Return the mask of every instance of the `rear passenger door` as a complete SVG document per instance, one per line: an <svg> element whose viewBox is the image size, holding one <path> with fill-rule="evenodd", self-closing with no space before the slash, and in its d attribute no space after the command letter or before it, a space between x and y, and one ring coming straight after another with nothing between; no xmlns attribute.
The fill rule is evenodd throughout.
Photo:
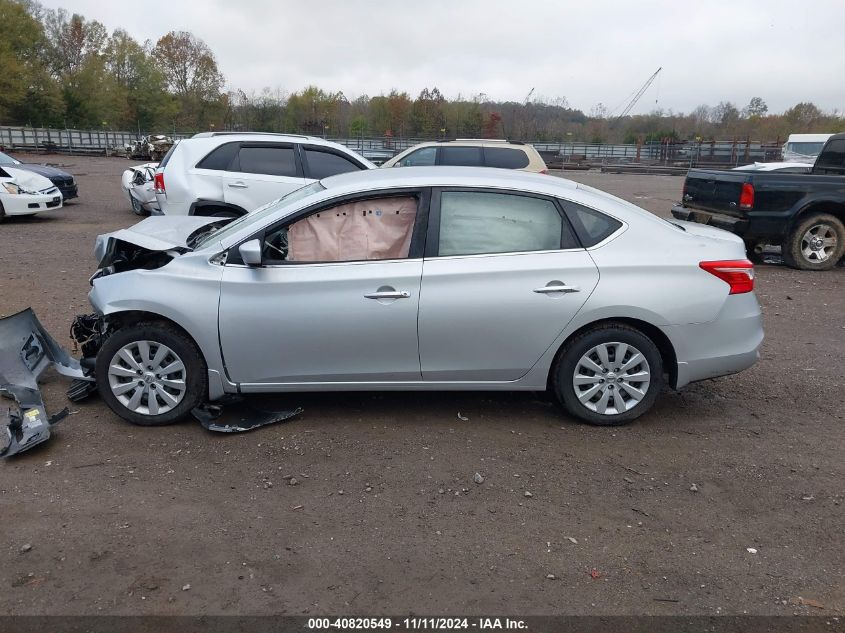
<svg viewBox="0 0 845 633"><path fill-rule="evenodd" d="M222 173L224 202L244 208L248 212L279 198L301 187L307 182L304 176L296 145L292 143L241 143L227 170Z"/></svg>
<svg viewBox="0 0 845 633"><path fill-rule="evenodd" d="M598 282L598 270L586 250L581 247L557 200L541 196L477 189L444 189L433 191L421 285L418 326L421 369L423 381L515 381L526 374L578 312Z"/></svg>
<svg viewBox="0 0 845 633"><path fill-rule="evenodd" d="M474 167L483 166L482 146L461 146L443 145L438 148L437 164L447 166L469 166Z"/></svg>

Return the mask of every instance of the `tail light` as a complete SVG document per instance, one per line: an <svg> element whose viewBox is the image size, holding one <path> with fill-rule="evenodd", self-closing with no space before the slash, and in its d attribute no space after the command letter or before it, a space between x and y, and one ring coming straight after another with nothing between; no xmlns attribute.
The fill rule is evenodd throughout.
<svg viewBox="0 0 845 633"><path fill-rule="evenodd" d="M739 207L742 209L752 209L754 205L754 200L755 192L752 183L743 183L739 201Z"/></svg>
<svg viewBox="0 0 845 633"><path fill-rule="evenodd" d="M730 290L729 294L740 294L753 291L754 287L754 272L752 263L748 260L703 261L699 265L702 269L724 281L730 286Z"/></svg>
<svg viewBox="0 0 845 633"><path fill-rule="evenodd" d="M156 194L165 194L166 192L163 173L156 172L154 176L154 186Z"/></svg>

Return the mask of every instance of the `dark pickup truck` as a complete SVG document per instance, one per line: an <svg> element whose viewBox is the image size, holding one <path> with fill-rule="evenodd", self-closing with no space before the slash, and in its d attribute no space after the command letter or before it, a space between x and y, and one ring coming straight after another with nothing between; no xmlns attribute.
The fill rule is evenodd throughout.
<svg viewBox="0 0 845 633"><path fill-rule="evenodd" d="M781 245L784 260L789 266L809 270L828 270L835 266L845 251L845 134L836 134L828 140L808 174L751 171L691 169L686 176L681 203L671 208L674 218L707 224L733 232L743 238L750 257L758 261L765 244Z"/></svg>

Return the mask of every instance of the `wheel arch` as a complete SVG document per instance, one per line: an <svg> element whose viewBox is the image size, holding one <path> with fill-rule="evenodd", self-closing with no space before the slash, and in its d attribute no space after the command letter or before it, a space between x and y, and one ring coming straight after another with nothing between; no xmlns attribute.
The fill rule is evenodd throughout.
<svg viewBox="0 0 845 633"><path fill-rule="evenodd" d="M236 205L220 201L208 200L198 200L191 204L189 211L189 215L204 217L213 215L214 211L229 211L235 213L239 216L246 215L247 211L241 207Z"/></svg>
<svg viewBox="0 0 845 633"><path fill-rule="evenodd" d="M796 214L791 218L788 234L791 233L792 229L811 213L826 213L832 215L845 224L845 201L829 200L819 199L810 201L800 208Z"/></svg>
<svg viewBox="0 0 845 633"><path fill-rule="evenodd" d="M677 385L678 375L677 355L673 345L665 333L656 326L643 320L630 317L610 317L593 321L583 325L569 335L559 346L550 365L547 377L547 389L551 390L554 371L560 357L575 338L588 331L600 326L618 324L625 325L639 331L653 342L660 353L664 371L669 376L669 384L675 389Z"/></svg>

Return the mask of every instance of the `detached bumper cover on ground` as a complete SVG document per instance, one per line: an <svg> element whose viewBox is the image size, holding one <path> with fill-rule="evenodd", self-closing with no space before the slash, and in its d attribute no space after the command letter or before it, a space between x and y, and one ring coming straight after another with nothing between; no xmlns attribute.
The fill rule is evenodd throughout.
<svg viewBox="0 0 845 633"><path fill-rule="evenodd" d="M44 329L30 308L0 320L0 457L7 457L27 450L49 439L51 426L67 415L67 409L53 416L48 416L37 384L38 378L48 366L53 365L60 374L79 380L89 380L79 362L72 358Z"/></svg>

